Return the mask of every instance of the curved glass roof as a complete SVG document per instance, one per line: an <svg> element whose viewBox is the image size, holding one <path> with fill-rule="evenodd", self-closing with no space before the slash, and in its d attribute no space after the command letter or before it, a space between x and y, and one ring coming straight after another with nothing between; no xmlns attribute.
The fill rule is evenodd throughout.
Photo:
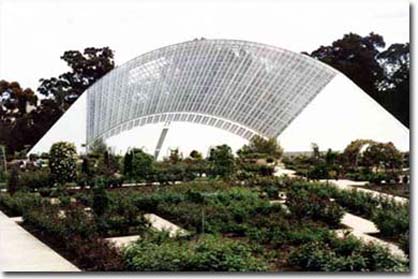
<svg viewBox="0 0 418 279"><path fill-rule="evenodd" d="M209 125L224 129L248 139L257 134L268 137L277 137L315 96L330 82L337 72L324 64L307 56L267 45L251 42L231 40L209 40L203 39L172 45L146 53L118 67L106 75L87 90L87 140L88 144L99 138L104 139L134 127L152 123L178 121L186 121Z"/></svg>

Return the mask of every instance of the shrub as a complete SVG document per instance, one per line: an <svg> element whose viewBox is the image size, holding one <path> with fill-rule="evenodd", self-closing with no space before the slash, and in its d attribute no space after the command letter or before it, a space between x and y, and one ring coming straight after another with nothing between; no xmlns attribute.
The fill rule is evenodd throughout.
<svg viewBox="0 0 418 279"><path fill-rule="evenodd" d="M399 246L405 253L405 254L409 256L410 252L409 241L409 231L407 231L400 236L399 241Z"/></svg>
<svg viewBox="0 0 418 279"><path fill-rule="evenodd" d="M65 208L65 211L60 211L60 207L47 204L25 211L23 216L24 224L30 228L39 231L43 237L56 249L63 252L73 262L81 269L89 271L120 271L124 270L123 260L117 249L108 242L98 236L96 223L83 208L72 204Z"/></svg>
<svg viewBox="0 0 418 279"><path fill-rule="evenodd" d="M290 253L288 260L289 264L296 266L306 271L366 271L385 272L389 271L394 272L403 272L408 271L408 266L407 262L393 255L386 249L373 243L363 244L358 240L353 237L338 239L330 238L305 244Z"/></svg>
<svg viewBox="0 0 418 279"><path fill-rule="evenodd" d="M40 170L28 171L22 172L20 175L20 182L19 184L21 188L25 188L32 191L36 191L42 188L48 188L52 187L52 183L53 184L51 180L49 171L45 169L38 169Z"/></svg>
<svg viewBox="0 0 418 279"><path fill-rule="evenodd" d="M17 192L12 196L9 194L4 193L0 194L0 206L2 210L4 210L7 215L11 217L16 216L20 216L26 211L30 209L41 205L41 197L37 194L33 193Z"/></svg>
<svg viewBox="0 0 418 279"><path fill-rule="evenodd" d="M125 248L123 253L126 264L129 270L140 271L243 271L265 271L267 268L260 259L255 258L252 254L252 249L248 245L234 241L213 236L208 236L202 237L196 241L172 240L165 237L144 237L135 243Z"/></svg>
<svg viewBox="0 0 418 279"><path fill-rule="evenodd" d="M66 142L57 142L51 146L50 153L49 163L49 167L51 172L51 176L54 182L62 184L66 182L72 182L76 177L76 168L77 154L76 149L74 144Z"/></svg>
<svg viewBox="0 0 418 279"><path fill-rule="evenodd" d="M235 160L233 155L232 150L229 146L224 144L225 145L220 145L210 149L209 154L208 160L211 165L211 172L210 170L212 176L219 176L223 178L229 178L234 173L235 169Z"/></svg>
<svg viewBox="0 0 418 279"><path fill-rule="evenodd" d="M308 191L294 187L291 191L288 192L286 204L287 204L290 211L296 218L311 218L314 220L320 220L325 222L332 227L336 227L339 225L344 212L341 206L334 202L331 202L328 198L320 196Z"/></svg>
<svg viewBox="0 0 418 279"><path fill-rule="evenodd" d="M103 182L98 182L98 184L94 187L93 192L93 196L92 209L95 214L100 217L100 216L104 215L107 210L109 206L109 197L108 199L107 193L104 187Z"/></svg>
<svg viewBox="0 0 418 279"><path fill-rule="evenodd" d="M398 236L404 234L409 231L409 213L408 206L399 206L393 210L387 210L383 208L376 209L372 218L372 220L376 225L380 231L381 234L385 236Z"/></svg>
<svg viewBox="0 0 418 279"><path fill-rule="evenodd" d="M14 167L11 171L11 173L7 181L7 190L10 195L14 195L14 194L17 190L19 186L19 173L17 169L15 168Z"/></svg>

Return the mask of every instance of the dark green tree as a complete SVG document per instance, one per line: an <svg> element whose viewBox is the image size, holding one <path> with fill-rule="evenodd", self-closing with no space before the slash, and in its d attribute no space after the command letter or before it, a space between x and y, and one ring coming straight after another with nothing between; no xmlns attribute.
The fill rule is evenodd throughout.
<svg viewBox="0 0 418 279"><path fill-rule="evenodd" d="M357 34L350 33L343 36L343 38L335 41L329 46L322 46L308 55L317 59L337 69L346 75L367 93L375 99L378 100L378 95L377 84L383 79L383 70L376 58L379 53L379 49L384 47L385 43L382 36L371 32L368 36L363 37Z"/></svg>
<svg viewBox="0 0 418 279"><path fill-rule="evenodd" d="M237 151L238 156L245 158L269 158L280 159L283 153L282 147L280 146L275 138L266 139L260 136L256 135L257 136L252 137L248 145L244 145L241 149Z"/></svg>
<svg viewBox="0 0 418 279"><path fill-rule="evenodd" d="M229 146L224 144L225 145L220 145L210 149L208 160L211 164L212 174L216 176L219 176L223 178L227 178L234 174L235 168L235 160L233 155L232 150Z"/></svg>
<svg viewBox="0 0 418 279"><path fill-rule="evenodd" d="M48 97L52 97L63 111L64 111L90 86L99 79L114 68L114 59L113 52L109 47L97 48L90 47L92 48L86 48L83 53L75 50L66 51L61 57L71 69L71 71L62 74L58 77L54 77L47 79L40 79L41 84L38 88L38 92Z"/></svg>
<svg viewBox="0 0 418 279"><path fill-rule="evenodd" d="M99 180L96 183L95 187L93 189L93 200L92 209L94 213L95 213L97 217L102 217L107 211L109 207L110 203L110 202L109 198L105 189L105 184L103 181Z"/></svg>
<svg viewBox="0 0 418 279"><path fill-rule="evenodd" d="M125 155L124 157L123 168L123 174L126 176L131 177L133 173L132 174L133 168L133 156L132 152L128 151Z"/></svg>
<svg viewBox="0 0 418 279"><path fill-rule="evenodd" d="M132 152L132 173L134 178L141 180L147 180L152 172L152 169L154 158L152 155L146 153L141 149L133 149L129 152Z"/></svg>
<svg viewBox="0 0 418 279"><path fill-rule="evenodd" d="M14 195L17 190L19 186L19 173L17 169L18 168L12 168L10 174L9 178L7 182L7 190L10 195Z"/></svg>
<svg viewBox="0 0 418 279"><path fill-rule="evenodd" d="M384 77L378 87L382 101L383 106L400 120L405 125L409 128L409 101L410 97L409 88L410 62L410 56L409 43L403 44L393 44L386 50L380 53L377 57L383 68L384 72Z"/></svg>

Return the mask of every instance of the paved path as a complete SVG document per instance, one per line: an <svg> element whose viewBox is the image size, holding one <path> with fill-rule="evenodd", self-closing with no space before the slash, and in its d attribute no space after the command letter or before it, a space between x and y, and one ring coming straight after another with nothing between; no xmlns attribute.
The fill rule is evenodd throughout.
<svg viewBox="0 0 418 279"><path fill-rule="evenodd" d="M367 234L378 233L380 232L373 222L355 215L349 213L345 213L341 221L341 223L352 229L346 230L336 230L337 236L342 237L346 234L352 235L358 238L364 242L372 242L382 246L388 248L391 253L404 259L407 258L405 254L397 245L369 235Z"/></svg>
<svg viewBox="0 0 418 279"><path fill-rule="evenodd" d="M105 239L113 243L117 248L121 248L133 242L137 241L140 237L139 235L132 235L134 236L129 236L113 237L107 238Z"/></svg>
<svg viewBox="0 0 418 279"><path fill-rule="evenodd" d="M145 214L144 217L151 223L151 227L159 231L167 231L171 237L178 235L187 235L188 232L180 227L154 214ZM106 238L109 241L114 242L115 246L119 248L127 245L139 239L140 235L135 235L131 236L126 236Z"/></svg>
<svg viewBox="0 0 418 279"><path fill-rule="evenodd" d="M277 167L275 169L274 175L279 177L282 176L287 176L292 178L293 177L298 177L295 175L296 171L288 169Z"/></svg>
<svg viewBox="0 0 418 279"><path fill-rule="evenodd" d="M397 196L376 191L370 190L371 189L366 189L359 187L355 187L358 186L363 186L367 184L369 182L363 181L353 181L345 179L341 179L337 180L330 179L328 180L320 180L320 182L325 182L331 183L335 185L339 188L345 190L357 189L357 191L361 191L364 192L369 193L376 197L381 197L395 200L397 202L402 203L406 203L410 200L409 199L402 197Z"/></svg>
<svg viewBox="0 0 418 279"><path fill-rule="evenodd" d="M378 245L382 246L386 248L390 251L390 253L403 259L407 259L407 257L403 251L396 245L394 244L380 239L369 235L364 233L359 232L355 230L337 230L335 231L338 237L343 237L347 234L352 235L359 239L363 242L367 243L371 242Z"/></svg>
<svg viewBox="0 0 418 279"><path fill-rule="evenodd" d="M50 248L25 230L14 221L7 217L4 213L0 211L0 270L9 272L14 271L18 271L22 272L27 271L57 272L61 271L72 272L80 271L79 269Z"/></svg>
<svg viewBox="0 0 418 279"><path fill-rule="evenodd" d="M379 233L378 229L373 222L355 215L349 213L345 213L341 221L342 224L347 226L353 229L357 232L362 233Z"/></svg>
<svg viewBox="0 0 418 279"><path fill-rule="evenodd" d="M188 232L180 227L158 216L154 214L145 214L144 217L150 222L152 227L160 231L168 231L170 236L172 237L178 235L184 235L188 234Z"/></svg>

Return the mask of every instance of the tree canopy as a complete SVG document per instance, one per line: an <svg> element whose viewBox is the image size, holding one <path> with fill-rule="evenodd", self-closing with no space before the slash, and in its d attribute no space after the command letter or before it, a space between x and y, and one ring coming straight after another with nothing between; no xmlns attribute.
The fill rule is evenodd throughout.
<svg viewBox="0 0 418 279"><path fill-rule="evenodd" d="M383 36L373 33L363 37L357 34L349 33L327 46L322 46L310 53L304 53L329 65L342 72L374 99L390 112L405 125L409 128L409 68L410 62L409 43L401 44L399 43L393 44L384 51L385 44Z"/></svg>
<svg viewBox="0 0 418 279"><path fill-rule="evenodd" d="M39 141L39 140L83 92L96 81L114 68L113 51L106 47L102 48L86 48L83 53L74 50L66 51L61 58L67 63L71 70L59 76L40 80L41 84L37 90L45 98L38 98L34 91L29 88L23 89L18 82L9 82L4 80L0 80L0 144L5 144L8 155L27 150Z"/></svg>

